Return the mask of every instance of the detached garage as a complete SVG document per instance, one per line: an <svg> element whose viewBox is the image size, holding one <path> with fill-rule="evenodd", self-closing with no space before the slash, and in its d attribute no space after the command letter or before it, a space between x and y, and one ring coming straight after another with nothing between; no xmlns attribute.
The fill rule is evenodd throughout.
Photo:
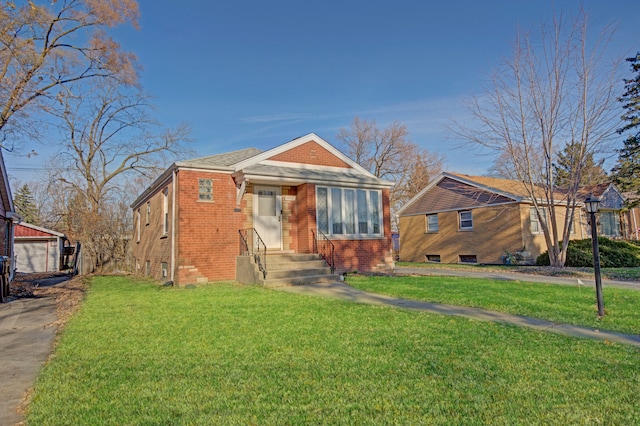
<svg viewBox="0 0 640 426"><path fill-rule="evenodd" d="M20 223L14 226L14 248L16 259L16 268L17 272L27 273L38 272L56 272L60 270L61 258L64 242L67 238L61 233L26 223Z"/></svg>

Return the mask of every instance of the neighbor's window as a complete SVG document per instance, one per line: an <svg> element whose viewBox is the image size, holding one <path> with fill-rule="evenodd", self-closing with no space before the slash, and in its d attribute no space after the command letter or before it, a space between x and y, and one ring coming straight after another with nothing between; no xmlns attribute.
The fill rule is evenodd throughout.
<svg viewBox="0 0 640 426"><path fill-rule="evenodd" d="M428 214L430 215L426 215L426 231L434 233L439 231L438 215L436 214Z"/></svg>
<svg viewBox="0 0 640 426"><path fill-rule="evenodd" d="M621 235L620 218L616 211L600 211L598 215L599 217L599 233L604 236L611 237L620 237Z"/></svg>
<svg viewBox="0 0 640 426"><path fill-rule="evenodd" d="M140 209L137 209L136 214L136 236L137 234L136 241L139 242L140 242L141 234L141 218Z"/></svg>
<svg viewBox="0 0 640 426"><path fill-rule="evenodd" d="M441 258L440 255L426 255L426 258L427 262L437 262L437 263L441 262Z"/></svg>
<svg viewBox="0 0 640 426"><path fill-rule="evenodd" d="M199 193L199 201L213 201L212 179L199 179L198 185Z"/></svg>
<svg viewBox="0 0 640 426"><path fill-rule="evenodd" d="M460 211L459 214L459 229L462 230L472 230L473 228L472 212L470 211Z"/></svg>
<svg viewBox="0 0 640 426"><path fill-rule="evenodd" d="M145 265L145 269L146 275L151 275L151 264L149 260L146 260Z"/></svg>
<svg viewBox="0 0 640 426"><path fill-rule="evenodd" d="M162 262L161 265L162 277L165 278L168 276L168 263L166 262Z"/></svg>
<svg viewBox="0 0 640 426"><path fill-rule="evenodd" d="M538 215L536 211L535 207L530 207L530 229L532 233L542 233L543 231ZM544 223L547 223L546 209L542 208L541 212Z"/></svg>
<svg viewBox="0 0 640 426"><path fill-rule="evenodd" d="M163 211L164 215L163 216L164 218L163 235L167 235L168 234L169 226L169 215L168 192L168 188L165 188L163 192Z"/></svg>
<svg viewBox="0 0 640 426"><path fill-rule="evenodd" d="M146 205L146 223L147 225L150 223L151 209L151 205L149 200Z"/></svg>
<svg viewBox="0 0 640 426"><path fill-rule="evenodd" d="M328 187L316 187L317 226L320 231L328 235L372 236L382 234L382 219L381 190L371 190Z"/></svg>
<svg viewBox="0 0 640 426"><path fill-rule="evenodd" d="M477 263L477 256L475 255L459 255L459 262L462 263Z"/></svg>

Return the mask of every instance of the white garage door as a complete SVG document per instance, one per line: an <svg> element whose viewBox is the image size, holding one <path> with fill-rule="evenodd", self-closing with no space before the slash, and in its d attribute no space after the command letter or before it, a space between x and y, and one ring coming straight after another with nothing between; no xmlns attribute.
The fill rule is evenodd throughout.
<svg viewBox="0 0 640 426"><path fill-rule="evenodd" d="M43 272L56 271L57 264L55 257L55 247L49 247L51 242L46 240L31 241L25 242L15 240L16 266L18 272L28 273L35 272ZM52 254L55 258L52 259Z"/></svg>

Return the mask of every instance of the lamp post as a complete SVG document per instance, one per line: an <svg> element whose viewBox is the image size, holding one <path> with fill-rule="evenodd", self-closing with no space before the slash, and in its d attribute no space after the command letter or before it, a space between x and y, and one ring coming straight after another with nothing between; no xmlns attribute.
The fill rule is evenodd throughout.
<svg viewBox="0 0 640 426"><path fill-rule="evenodd" d="M591 194L589 194L585 201L585 209L590 215L591 228L595 279L598 315L601 319L604 315L604 307L602 291L599 248L598 242L597 231L596 214L599 208L600 200Z"/></svg>

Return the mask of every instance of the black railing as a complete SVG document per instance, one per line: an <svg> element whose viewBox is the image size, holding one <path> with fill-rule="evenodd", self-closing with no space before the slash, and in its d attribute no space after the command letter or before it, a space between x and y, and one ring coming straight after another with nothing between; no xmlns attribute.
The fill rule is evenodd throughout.
<svg viewBox="0 0 640 426"><path fill-rule="evenodd" d="M266 279L267 273L267 247L255 228L239 229L240 241L240 255L245 256L253 256L255 262L262 273L264 278Z"/></svg>
<svg viewBox="0 0 640 426"><path fill-rule="evenodd" d="M335 271L335 246L327 236L321 231L317 229L317 233L312 230L313 238L314 249L314 253L318 253L326 262L329 265L332 275Z"/></svg>

